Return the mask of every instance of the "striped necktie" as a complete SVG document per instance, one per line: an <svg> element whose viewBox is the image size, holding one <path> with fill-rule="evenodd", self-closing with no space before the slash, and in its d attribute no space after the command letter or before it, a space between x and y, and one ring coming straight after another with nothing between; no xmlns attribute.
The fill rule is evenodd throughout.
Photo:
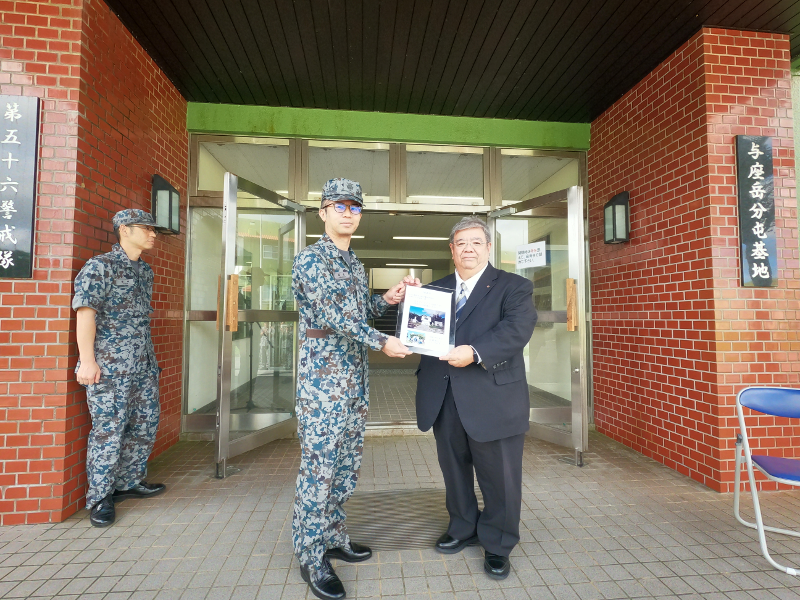
<svg viewBox="0 0 800 600"><path fill-rule="evenodd" d="M458 320L465 305L467 300L467 286L463 281L461 284L461 292L456 305L456 320Z"/></svg>

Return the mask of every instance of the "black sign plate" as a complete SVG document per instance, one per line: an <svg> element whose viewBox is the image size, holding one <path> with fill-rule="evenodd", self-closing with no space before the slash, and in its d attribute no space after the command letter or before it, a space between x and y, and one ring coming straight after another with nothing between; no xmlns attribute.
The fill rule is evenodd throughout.
<svg viewBox="0 0 800 600"><path fill-rule="evenodd" d="M741 279L743 287L775 287L778 283L777 252L775 218L772 138L759 136L741 136L736 136L737 177L741 262Z"/></svg>
<svg viewBox="0 0 800 600"><path fill-rule="evenodd" d="M31 278L33 269L34 228L39 129L40 99L35 97L0 95L0 175L0 278Z"/></svg>

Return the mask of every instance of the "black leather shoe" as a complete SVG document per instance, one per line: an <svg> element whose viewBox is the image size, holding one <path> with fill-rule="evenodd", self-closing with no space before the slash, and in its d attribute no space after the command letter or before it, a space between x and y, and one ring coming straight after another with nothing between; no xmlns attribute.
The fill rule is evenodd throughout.
<svg viewBox="0 0 800 600"><path fill-rule="evenodd" d="M321 568L315 572L313 580L307 567L300 566L301 576L308 585L314 595L322 600L342 600L346 595L343 584L336 574L327 558L324 557Z"/></svg>
<svg viewBox="0 0 800 600"><path fill-rule="evenodd" d="M508 577L510 570L510 561L509 557L495 554L485 551L484 571L491 578L500 580Z"/></svg>
<svg viewBox="0 0 800 600"><path fill-rule="evenodd" d="M335 558L350 563L355 563L367 560L372 557L372 552L369 547L351 541L349 548L333 548L326 551L325 555L329 558Z"/></svg>
<svg viewBox="0 0 800 600"><path fill-rule="evenodd" d="M115 509L112 494L109 494L99 502L91 509L90 516L90 521L93 526L98 527L105 527L109 526L115 522Z"/></svg>
<svg viewBox="0 0 800 600"><path fill-rule="evenodd" d="M475 535L464 540L460 540L452 537L448 533L444 533L436 542L435 547L438 552L446 554L454 554L460 552L467 546L471 546L478 545L478 536Z"/></svg>
<svg viewBox="0 0 800 600"><path fill-rule="evenodd" d="M120 501L127 498L143 498L152 497L161 494L166 490L166 486L163 484L149 484L143 480L139 484L127 490L114 490L113 497L115 501Z"/></svg>

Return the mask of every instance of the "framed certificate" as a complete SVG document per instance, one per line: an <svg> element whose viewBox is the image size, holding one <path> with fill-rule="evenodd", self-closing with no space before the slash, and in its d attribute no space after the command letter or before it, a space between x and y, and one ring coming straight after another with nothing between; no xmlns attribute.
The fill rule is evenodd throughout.
<svg viewBox="0 0 800 600"><path fill-rule="evenodd" d="M439 357L453 349L455 344L455 295L454 290L429 286L421 287L407 286L405 298L398 311L397 336L402 343L415 353Z"/></svg>

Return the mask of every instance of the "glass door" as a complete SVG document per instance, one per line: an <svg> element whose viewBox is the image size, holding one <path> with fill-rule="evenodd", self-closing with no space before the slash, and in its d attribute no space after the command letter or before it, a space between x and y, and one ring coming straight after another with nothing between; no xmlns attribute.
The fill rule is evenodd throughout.
<svg viewBox="0 0 800 600"><path fill-rule="evenodd" d="M305 208L273 192L228 172L225 176L222 221L222 258L217 315L223 315L217 322L217 385L216 452L217 477L225 477L227 459L290 433L294 428L294 419L298 315L291 289L291 270L294 257L305 241Z"/></svg>
<svg viewBox="0 0 800 600"><path fill-rule="evenodd" d="M576 464L581 464L581 455L588 447L588 417L587 398L588 372L587 339L584 216L582 187L577 186L514 204L489 213L488 224L493 233L494 264L499 268L528 278L534 285L534 302L538 315L538 322L524 353L531 406L530 414L531 435L575 450Z"/></svg>

